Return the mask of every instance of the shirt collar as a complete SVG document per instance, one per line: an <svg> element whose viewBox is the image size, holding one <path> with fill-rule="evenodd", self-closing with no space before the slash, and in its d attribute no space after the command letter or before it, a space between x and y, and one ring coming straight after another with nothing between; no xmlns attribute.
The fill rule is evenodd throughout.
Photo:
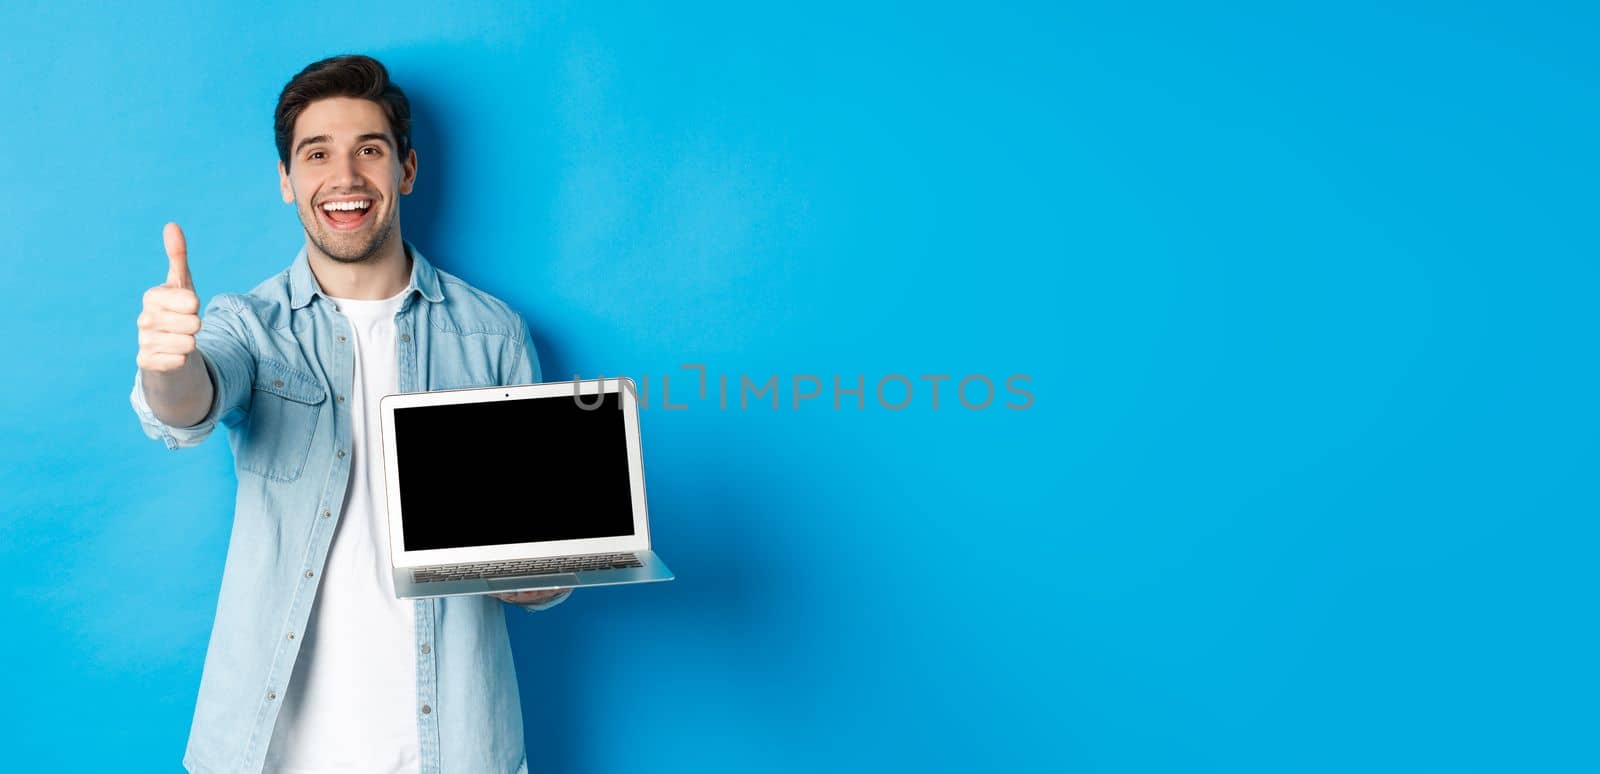
<svg viewBox="0 0 1600 774"><path fill-rule="evenodd" d="M326 296L310 268L306 247L302 245L289 270L290 298L291 309L298 309L308 305L314 295ZM412 270L405 296L414 290L431 302L443 301L436 270L416 247L403 239L404 250L412 257Z"/></svg>

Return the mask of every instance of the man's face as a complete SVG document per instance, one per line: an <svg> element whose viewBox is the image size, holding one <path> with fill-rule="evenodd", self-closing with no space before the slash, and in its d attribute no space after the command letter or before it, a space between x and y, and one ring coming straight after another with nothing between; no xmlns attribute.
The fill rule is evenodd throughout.
<svg viewBox="0 0 1600 774"><path fill-rule="evenodd" d="M370 259L389 241L399 222L399 195L411 193L416 173L416 156L413 149L403 161L396 155L395 141L382 108L374 101L336 96L309 103L296 120L290 148L290 166L279 165L280 187L284 203L294 203L311 242L330 258L348 264Z"/></svg>

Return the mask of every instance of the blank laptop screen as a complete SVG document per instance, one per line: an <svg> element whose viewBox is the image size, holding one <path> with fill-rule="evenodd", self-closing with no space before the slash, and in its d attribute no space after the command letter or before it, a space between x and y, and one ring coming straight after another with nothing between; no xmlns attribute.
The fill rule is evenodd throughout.
<svg viewBox="0 0 1600 774"><path fill-rule="evenodd" d="M606 393L600 406L592 409L595 395L584 395L582 407L570 392L549 397L395 409L394 421L404 549L409 551L633 535L634 529L624 421L617 393Z"/></svg>

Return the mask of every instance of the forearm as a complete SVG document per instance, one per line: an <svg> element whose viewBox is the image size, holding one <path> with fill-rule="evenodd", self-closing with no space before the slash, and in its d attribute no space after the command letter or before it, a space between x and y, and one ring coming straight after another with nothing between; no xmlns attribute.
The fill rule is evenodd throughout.
<svg viewBox="0 0 1600 774"><path fill-rule="evenodd" d="M141 368L141 377L146 399L158 419L174 427L189 427L199 423L207 414L213 401L213 387L201 354L197 349L190 353L182 367L172 371L154 371Z"/></svg>

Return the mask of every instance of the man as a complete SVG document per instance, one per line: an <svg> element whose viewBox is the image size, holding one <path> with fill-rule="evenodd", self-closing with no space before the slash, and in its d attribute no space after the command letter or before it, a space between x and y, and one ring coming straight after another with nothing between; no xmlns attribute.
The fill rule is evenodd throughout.
<svg viewBox="0 0 1600 774"><path fill-rule="evenodd" d="M232 534L184 763L190 772L526 772L521 713L501 601L540 611L565 600L571 589L412 601L396 599L390 575L377 399L386 393L541 382L537 353L523 318L501 301L432 266L401 234L399 196L411 193L417 171L407 99L376 59L342 55L314 63L295 76L280 93L275 119L281 198L295 205L308 239L289 267L245 294L217 294L200 317L183 234L176 223L165 226L168 278L145 293L132 402L145 433L173 449L197 445L220 423L228 429L239 479Z"/></svg>

